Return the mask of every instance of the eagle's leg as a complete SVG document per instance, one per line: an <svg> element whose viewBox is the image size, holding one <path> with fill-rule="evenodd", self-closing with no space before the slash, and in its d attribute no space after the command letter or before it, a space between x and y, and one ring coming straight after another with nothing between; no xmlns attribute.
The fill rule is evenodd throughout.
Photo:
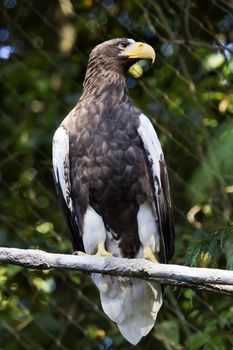
<svg viewBox="0 0 233 350"><path fill-rule="evenodd" d="M159 263L155 255L160 251L160 238L158 226L152 206L147 200L141 205L139 206L138 215L137 213L138 231L139 237L143 250L144 258L149 260L155 263Z"/></svg>
<svg viewBox="0 0 233 350"><path fill-rule="evenodd" d="M112 256L112 253L108 252L105 248L105 246L103 242L99 242L101 243L98 243L97 252L95 255L105 257Z"/></svg>
<svg viewBox="0 0 233 350"><path fill-rule="evenodd" d="M144 254L144 258L150 260L150 261L155 263L159 263L159 261L158 261L153 253L153 252L150 246L146 246L148 247L145 247L143 252Z"/></svg>

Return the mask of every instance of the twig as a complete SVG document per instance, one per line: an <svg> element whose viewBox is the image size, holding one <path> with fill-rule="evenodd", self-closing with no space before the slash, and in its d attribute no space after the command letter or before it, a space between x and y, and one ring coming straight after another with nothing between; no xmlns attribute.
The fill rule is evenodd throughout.
<svg viewBox="0 0 233 350"><path fill-rule="evenodd" d="M74 270L89 272L94 272L116 276L135 277L140 279L157 281L162 284L167 284L182 287L186 287L215 292L222 294L233 296L233 271L229 271L217 269L197 268L168 264L155 264L143 259L126 259L113 257L83 256L49 253L40 250L9 248L0 248L0 264L7 264L18 265L27 268L48 270L52 268Z"/></svg>

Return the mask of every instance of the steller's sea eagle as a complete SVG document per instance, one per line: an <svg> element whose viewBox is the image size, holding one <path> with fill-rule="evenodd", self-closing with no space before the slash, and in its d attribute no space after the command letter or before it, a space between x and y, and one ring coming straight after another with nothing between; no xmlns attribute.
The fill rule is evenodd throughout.
<svg viewBox="0 0 233 350"><path fill-rule="evenodd" d="M167 263L171 259L174 249L174 231L167 171L160 143L150 120L137 108L133 106L130 100L126 83L125 73L136 62L141 59L155 59L155 53L152 47L147 44L124 38L120 38L107 41L95 47L90 55L81 97L78 103L63 121L56 131L53 140L53 170L57 192L72 235L73 250L103 256L111 255L128 258L145 258L155 262ZM152 329L159 309L162 303L162 294L161 287L158 283L123 277L105 276L93 273L92 278L99 290L103 309L108 316L117 324L122 335L134 345Z"/></svg>

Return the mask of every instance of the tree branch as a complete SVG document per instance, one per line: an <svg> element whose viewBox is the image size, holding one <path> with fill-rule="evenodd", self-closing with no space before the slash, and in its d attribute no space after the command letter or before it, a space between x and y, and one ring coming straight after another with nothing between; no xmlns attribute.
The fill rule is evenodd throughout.
<svg viewBox="0 0 233 350"><path fill-rule="evenodd" d="M133 277L146 280L155 281L164 284L210 291L233 296L233 271L229 271L217 269L197 268L168 264L156 264L143 259L127 259L112 257L103 257L86 255L82 256L63 254L48 253L40 250L9 248L0 248L0 264L9 264L21 266L27 268L48 270L53 268L60 269L77 270L87 272L96 272L109 275Z"/></svg>

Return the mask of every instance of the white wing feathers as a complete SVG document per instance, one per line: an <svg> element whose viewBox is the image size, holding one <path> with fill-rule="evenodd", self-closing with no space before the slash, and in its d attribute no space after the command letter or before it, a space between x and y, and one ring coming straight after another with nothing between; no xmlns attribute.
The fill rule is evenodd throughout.
<svg viewBox="0 0 233 350"><path fill-rule="evenodd" d="M56 131L53 138L53 147L52 151L54 175L56 184L59 184L62 192L63 197L69 209L72 211L73 209L72 203L70 195L70 178L69 173L70 169L69 158L69 138L66 130L64 127L60 126Z"/></svg>
<svg viewBox="0 0 233 350"><path fill-rule="evenodd" d="M156 192L155 195L159 194L158 193L160 182L160 166L159 162L163 154L161 146L155 130L150 120L143 114L139 115L140 125L138 129L138 132L143 142L145 150L147 151L147 155L148 159L149 160L151 165L151 169L153 176L155 192Z"/></svg>

